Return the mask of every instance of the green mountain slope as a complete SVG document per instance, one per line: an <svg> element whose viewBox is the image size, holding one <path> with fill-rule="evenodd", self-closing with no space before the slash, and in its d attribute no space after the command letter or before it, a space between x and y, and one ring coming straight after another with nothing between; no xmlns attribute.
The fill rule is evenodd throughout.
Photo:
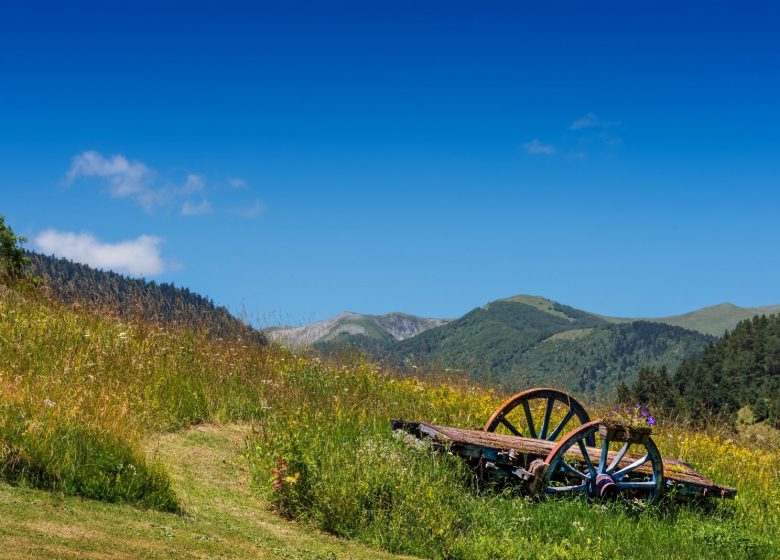
<svg viewBox="0 0 780 560"><path fill-rule="evenodd" d="M716 336L721 336L727 331L734 329L739 322L760 315L767 315L780 313L780 305L767 306L750 308L744 308L728 303L707 307L682 315L652 319L648 319L702 332Z"/></svg>
<svg viewBox="0 0 780 560"><path fill-rule="evenodd" d="M632 382L643 365L677 367L685 359L702 351L713 338L701 333L666 324L644 321L611 322L605 318L537 296L520 295L496 301L474 310L456 320L401 341L372 338L358 334L345 335L317 345L322 351L331 352L347 345L389 362L397 367L414 367L422 371L457 370L484 384L516 389L533 385L553 384L579 393L607 394L621 381Z"/></svg>
<svg viewBox="0 0 780 560"><path fill-rule="evenodd" d="M564 331L593 327L605 323L602 319L578 310L552 302L548 310L539 305L509 300L500 300L476 309L448 324L425 332L395 345L393 352L397 356L414 359L424 362L437 362L442 365L476 371L487 370L494 373L507 371L530 348L553 335Z"/></svg>
<svg viewBox="0 0 780 560"><path fill-rule="evenodd" d="M700 333L668 325L643 321L614 325L602 325L573 337L574 331L568 331L549 338L525 353L509 375L507 381L512 382L512 374L517 376L516 386L524 383L528 385L551 384L561 386L580 393L604 395L622 381L632 381L643 366L665 366L670 369L676 368L687 358L703 351L712 339Z"/></svg>
<svg viewBox="0 0 780 560"><path fill-rule="evenodd" d="M780 313L780 305L774 305L754 307L740 307L730 303L723 303L702 308L683 314L663 317L627 318L599 316L609 322L618 324L641 320L662 323L697 331L714 336L721 336L727 331L734 329L739 322L756 316L776 314Z"/></svg>

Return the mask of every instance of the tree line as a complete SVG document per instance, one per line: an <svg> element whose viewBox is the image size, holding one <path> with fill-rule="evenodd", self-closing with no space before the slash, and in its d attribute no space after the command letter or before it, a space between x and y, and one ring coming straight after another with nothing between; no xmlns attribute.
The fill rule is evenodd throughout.
<svg viewBox="0 0 780 560"><path fill-rule="evenodd" d="M632 386L621 384L618 388L618 398L621 402L636 401L687 417L694 421L709 417L714 414L734 421L739 410L748 406L756 423L764 421L780 429L780 315L767 316L763 315L741 321L735 328L713 343L709 344L699 356L685 360L672 375L665 367L656 368L646 367L641 370Z"/></svg>
<svg viewBox="0 0 780 560"><path fill-rule="evenodd" d="M266 337L260 332L231 314L226 308L215 305L213 301L188 289L169 284L132 278L110 271L98 270L86 265L25 250L22 246L26 239L16 235L0 215L0 284L17 286L21 283L27 284L57 300L69 304L79 304L114 313L125 319L139 319L200 332L216 338L239 338L250 343L266 344Z"/></svg>

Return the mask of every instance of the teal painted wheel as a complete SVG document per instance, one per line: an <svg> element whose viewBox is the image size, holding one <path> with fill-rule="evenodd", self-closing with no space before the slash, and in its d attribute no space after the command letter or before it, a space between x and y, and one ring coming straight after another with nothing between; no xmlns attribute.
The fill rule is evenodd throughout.
<svg viewBox="0 0 780 560"><path fill-rule="evenodd" d="M599 419L581 426L569 434L552 449L544 461L549 465L543 480L545 495L581 495L599 499L645 500L649 502L655 501L661 496L663 485L663 463L659 451L650 437L643 443L617 442L599 434L599 446L589 446L586 442L597 437L599 430Z"/></svg>

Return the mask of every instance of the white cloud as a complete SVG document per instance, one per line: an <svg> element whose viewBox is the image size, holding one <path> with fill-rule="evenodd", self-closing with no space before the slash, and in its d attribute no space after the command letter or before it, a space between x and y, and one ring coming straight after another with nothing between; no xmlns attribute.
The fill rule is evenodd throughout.
<svg viewBox="0 0 780 560"><path fill-rule="evenodd" d="M222 205L219 200L214 204L208 199L220 199L220 193L228 188L237 191L249 191L246 180L236 177L229 177L226 183L211 186L205 176L194 173L188 173L183 182L167 180L141 162L130 160L121 154L105 156L95 150L83 152L75 156L65 178L65 184L70 185L82 178L95 178L105 182L108 192L112 197L132 200L149 213L161 207L171 210L178 205L180 216L195 216L213 213L239 215L246 218L254 218L262 214L266 206L258 201L252 206L237 208ZM193 202L192 198L200 199L199 203ZM241 197L248 196L236 194Z"/></svg>
<svg viewBox="0 0 780 560"><path fill-rule="evenodd" d="M196 204L190 201L185 201L181 208L180 214L183 216L194 216L203 215L212 212L212 205L207 199L203 199L201 202Z"/></svg>
<svg viewBox="0 0 780 560"><path fill-rule="evenodd" d="M95 151L86 151L74 157L71 166L66 175L66 184L71 184L81 177L97 177L105 179L108 184L110 194L117 198L131 198L141 205L147 211L165 202L168 197L164 191L153 187L152 182L154 174L147 166L140 162L129 160L121 155L106 157Z"/></svg>
<svg viewBox="0 0 780 560"><path fill-rule="evenodd" d="M183 194L190 194L194 193L201 192L205 189L206 183L206 179L204 176L191 173L188 174L184 185L180 192Z"/></svg>
<svg viewBox="0 0 780 560"><path fill-rule="evenodd" d="M590 128L604 128L616 126L620 123L601 120L594 112L589 112L572 122L569 128L572 130L580 130Z"/></svg>
<svg viewBox="0 0 780 560"><path fill-rule="evenodd" d="M88 233L61 232L53 229L47 229L36 236L33 241L40 251L94 267L137 276L153 276L161 273L167 268L160 254L161 239L153 236L142 235L135 239L113 243L104 243Z"/></svg>
<svg viewBox="0 0 780 560"><path fill-rule="evenodd" d="M543 142L538 139L534 139L529 142L527 142L522 145L526 152L530 154L537 155L552 155L556 153L556 149L552 144L548 144Z"/></svg>

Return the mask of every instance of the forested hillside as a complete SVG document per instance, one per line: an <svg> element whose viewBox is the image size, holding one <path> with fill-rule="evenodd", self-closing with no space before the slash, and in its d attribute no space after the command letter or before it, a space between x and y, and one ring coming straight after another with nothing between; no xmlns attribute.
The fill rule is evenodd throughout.
<svg viewBox="0 0 780 560"><path fill-rule="evenodd" d="M736 421L737 411L744 410L743 419L752 422L766 422L780 428L780 315L756 317L740 322L735 329L707 347L700 356L686 360L671 376L666 369L644 368L631 388L623 388L622 392L629 398L667 408L696 420L718 414Z"/></svg>
<svg viewBox="0 0 780 560"><path fill-rule="evenodd" d="M131 278L109 271L98 270L85 265L28 251L30 273L41 278L45 287L55 299L68 303L78 303L110 310L121 317L129 317L182 326L200 331L214 337L233 338L239 337L248 341L264 344L265 338L263 334L230 314L226 308L217 306L209 299L187 289L169 284Z"/></svg>
<svg viewBox="0 0 780 560"><path fill-rule="evenodd" d="M568 337L566 332L544 341L522 356L516 367L517 374L530 385L552 384L568 388L579 393L604 396L622 381L634 379L642 367L647 366L675 368L687 357L697 355L714 339L700 333L673 326L645 321L636 321L624 324L602 325L574 337Z"/></svg>
<svg viewBox="0 0 780 560"><path fill-rule="evenodd" d="M581 393L603 396L612 392L620 381L632 382L643 365L676 367L686 358L699 353L714 339L701 333L661 323L642 321L612 323L599 316L540 297L516 296L487 304L445 325L429 329L416 336L400 341L350 334L317 345L321 350L331 353L349 348L367 353L396 367L414 367L418 373L446 370L465 375L481 383L511 390L534 385L554 385Z"/></svg>

